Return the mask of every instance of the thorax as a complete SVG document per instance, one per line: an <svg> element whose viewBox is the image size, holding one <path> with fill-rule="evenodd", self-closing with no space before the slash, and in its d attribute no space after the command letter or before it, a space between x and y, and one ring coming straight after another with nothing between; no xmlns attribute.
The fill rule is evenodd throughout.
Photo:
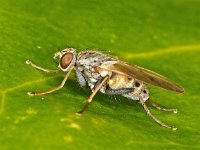
<svg viewBox="0 0 200 150"><path fill-rule="evenodd" d="M109 74L111 74L111 72L102 72L104 71L99 72L97 69L97 67L98 67L104 63L108 62L109 61L117 61L117 59L113 57L111 57L100 52L96 51L82 51L84 52L80 52L77 56L76 66L79 71L81 72L85 79L88 85L89 85L92 91L96 83L102 79L104 77Z"/></svg>

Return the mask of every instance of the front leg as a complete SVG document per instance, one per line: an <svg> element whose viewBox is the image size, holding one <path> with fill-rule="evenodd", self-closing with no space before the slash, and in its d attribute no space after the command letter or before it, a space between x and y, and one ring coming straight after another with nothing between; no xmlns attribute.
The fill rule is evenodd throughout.
<svg viewBox="0 0 200 150"><path fill-rule="evenodd" d="M73 69L73 66L70 71L69 69L69 71L65 76L63 80L60 85L50 90L45 91L41 92L28 92L27 94L30 96L43 95L49 93L51 93L62 88L63 88L64 85L68 78L70 74Z"/></svg>
<svg viewBox="0 0 200 150"><path fill-rule="evenodd" d="M79 71L76 67L75 72L76 70L76 76L79 83L81 87L87 86L86 85L86 81L84 77L81 72L82 71Z"/></svg>
<svg viewBox="0 0 200 150"><path fill-rule="evenodd" d="M26 60L26 64L29 65L33 66L32 67L45 72L50 73L55 73L59 71L59 69L46 69L37 65L31 62L33 61L30 60Z"/></svg>

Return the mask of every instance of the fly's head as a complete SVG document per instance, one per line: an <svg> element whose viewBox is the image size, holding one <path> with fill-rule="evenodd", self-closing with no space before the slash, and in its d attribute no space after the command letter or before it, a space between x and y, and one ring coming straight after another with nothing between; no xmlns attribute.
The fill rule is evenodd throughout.
<svg viewBox="0 0 200 150"><path fill-rule="evenodd" d="M76 61L76 49L72 48L67 48L65 49L64 49L55 53L54 58L55 59L59 59L59 63L58 67L63 71L67 72L68 71L75 65Z"/></svg>

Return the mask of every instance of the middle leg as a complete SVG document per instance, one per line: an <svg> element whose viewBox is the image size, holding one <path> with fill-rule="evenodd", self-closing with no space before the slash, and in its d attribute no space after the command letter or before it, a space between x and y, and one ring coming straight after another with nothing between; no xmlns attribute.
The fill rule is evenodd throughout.
<svg viewBox="0 0 200 150"><path fill-rule="evenodd" d="M109 76L105 76L107 77L104 77L100 84L97 86L96 86L95 90L94 90L89 98L86 103L83 109L77 113L81 114L86 111L86 110L91 102L92 102L93 98L100 89L109 78Z"/></svg>

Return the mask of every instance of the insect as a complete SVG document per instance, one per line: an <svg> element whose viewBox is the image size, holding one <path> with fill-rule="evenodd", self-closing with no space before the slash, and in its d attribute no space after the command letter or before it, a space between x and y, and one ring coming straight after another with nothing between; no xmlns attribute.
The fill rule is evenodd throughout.
<svg viewBox="0 0 200 150"><path fill-rule="evenodd" d="M121 61L116 57L110 56L101 52L93 50L88 50L77 53L75 48L68 48L62 50L55 53L54 58L59 60L59 64L57 69L46 69L36 65L29 60L26 61L26 64L30 65L35 68L47 72L55 72L62 71L67 72L63 80L60 85L50 90L45 91L41 92L28 92L27 94L31 96L41 95L53 92L62 88L66 82L72 70L75 70L77 79L81 87L88 85L92 92L85 105L82 110L77 113L82 113L86 110L96 94L99 90L102 93L112 95L121 95L130 99L139 101L148 115L155 121L162 126L174 130L178 129L176 127L166 124L157 119L151 112L147 106L145 101L150 101L151 105L160 110L172 112L177 113L177 109L171 109L159 106L158 104L150 100L149 91L145 84L151 84L162 88L180 93L184 93L184 89L175 83L169 80L165 77L158 74L154 72L135 65L130 65L125 62Z"/></svg>

